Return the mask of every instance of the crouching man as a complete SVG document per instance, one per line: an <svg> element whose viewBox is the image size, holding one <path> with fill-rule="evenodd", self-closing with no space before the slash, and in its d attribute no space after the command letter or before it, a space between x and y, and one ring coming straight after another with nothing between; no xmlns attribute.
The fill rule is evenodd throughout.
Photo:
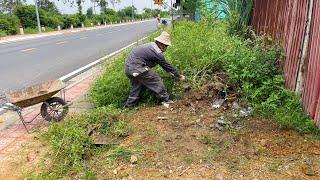
<svg viewBox="0 0 320 180"><path fill-rule="evenodd" d="M144 86L149 89L153 91L160 100L164 103L169 104L174 103L170 99L167 91L160 76L151 69L159 64L165 71L178 78L181 80L185 80L185 76L181 74L177 71L175 67L168 63L162 53L165 52L167 47L171 45L170 36L167 32L162 32L159 37L155 38L155 42L145 44L137 47L133 49L133 50L127 58L125 64L125 72L127 76L131 82L132 88L129 94L129 96L125 104L127 108L133 107L138 104L140 92L143 85Z"/></svg>

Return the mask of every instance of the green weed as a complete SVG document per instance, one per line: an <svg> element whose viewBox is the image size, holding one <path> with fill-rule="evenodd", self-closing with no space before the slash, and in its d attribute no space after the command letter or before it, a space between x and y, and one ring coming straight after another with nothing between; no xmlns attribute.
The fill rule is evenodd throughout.
<svg viewBox="0 0 320 180"><path fill-rule="evenodd" d="M60 178L61 177L67 176L73 173L83 174L83 172L87 172L85 167L86 161L90 160L90 158L95 153L97 148L93 145L91 134L93 133L106 135L112 137L122 137L127 136L130 130L128 123L120 118L120 111L110 106L108 107L99 108L88 114L80 115L64 121L60 124L52 124L47 132L43 133L43 140L47 142L51 149L49 156L52 162L50 162L51 167L48 173L55 175ZM112 156L117 157L123 155L120 153L128 153L120 148L121 149L116 149ZM82 176L94 177L91 172L89 172Z"/></svg>
<svg viewBox="0 0 320 180"><path fill-rule="evenodd" d="M244 40L235 36L229 36L227 32L228 26L224 23L209 23L205 21L199 23L195 23L188 21L180 21L175 24L175 28L170 31L173 46L169 47L165 55L171 64L172 63L179 71L187 76L189 85L195 89L199 88L213 76L216 71L224 72L228 75L227 79L228 83L235 87L240 94L242 101L254 107L256 114L272 119L279 123L282 127L294 129L301 133L313 133L320 136L320 131L309 117L303 113L301 103L296 95L284 87L284 78L280 66L283 53L280 47L275 44L270 43L271 38L261 37L257 37L251 40ZM117 107L122 107L127 97L130 87L129 81L125 76L123 70L124 60L129 52L114 60L112 65L108 66L108 70L105 75L95 83L91 90L92 96L96 106L104 106L112 104ZM167 89L174 98L178 98L183 96L183 88L181 83L172 78L166 78L166 73L159 68L156 69L164 79ZM156 101L150 92L146 92L142 98L144 102L151 103ZM265 44L266 40L268 40L269 44Z"/></svg>

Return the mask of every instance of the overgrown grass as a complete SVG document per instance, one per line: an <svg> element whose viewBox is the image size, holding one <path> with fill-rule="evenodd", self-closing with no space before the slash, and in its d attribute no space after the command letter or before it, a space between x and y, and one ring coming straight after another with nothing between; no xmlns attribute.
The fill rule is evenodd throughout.
<svg viewBox="0 0 320 180"><path fill-rule="evenodd" d="M125 60L129 53L133 49L129 49L122 54L109 61L105 64L106 72L104 75L95 82L91 88L91 96L94 103L97 107L112 105L118 108L122 108L128 96L131 87L129 79L126 76L124 72L124 64ZM165 80L165 84L169 91L173 97L178 98L182 96L181 88L178 87L181 82L175 79L170 76L160 68L155 69ZM149 90L143 89L141 94L142 98L141 99L141 103L155 104L156 100L155 96ZM150 34L150 37L145 42L153 41L154 37L158 35L158 33Z"/></svg>
<svg viewBox="0 0 320 180"><path fill-rule="evenodd" d="M265 38L261 37L251 40L244 41L237 37L229 36L226 31L226 27L223 23L215 26L206 22L198 23L183 21L176 24L175 29L171 31L173 45L165 54L169 61L188 77L188 84L196 89L208 81L217 71L226 73L228 84L232 84L239 93L242 101L254 107L256 114L276 121L283 127L294 129L301 133L311 133L320 136L320 131L309 117L303 113L299 98L292 92L284 88L284 81L283 74L278 65L283 53L277 45L265 45ZM99 134L103 134L112 137L122 137L127 135L130 130L128 123L119 116L123 111L121 110L130 90L130 84L124 73L124 62L129 50L106 65L107 71L92 87L91 94L93 101L98 108L92 113L74 117L59 124L53 124L44 136L51 148L50 154L51 160L47 173L40 174L38 178L53 177L60 178L69 177L76 173L78 178L96 178L87 166L89 161L93 154L97 154L97 149L92 144L92 139L87 133L94 130ZM128 159L133 152L121 146L106 146L108 153L107 158L111 161L119 159ZM164 78L168 90L173 96L180 97L183 89L179 81L172 78ZM148 93L144 101L148 103L154 101ZM158 68L155 70L165 77L165 72ZM204 142L212 143L210 139L203 137ZM155 34L150 37L151 42Z"/></svg>
<svg viewBox="0 0 320 180"><path fill-rule="evenodd" d="M37 176L39 177L37 178L49 176L60 178L65 177L69 177L73 174L77 174L81 177L85 177L89 170L86 167L86 163L97 149L92 140L91 134L98 134L116 138L127 136L130 130L130 127L127 121L123 120L120 115L122 112L110 106L96 109L92 113L79 115L66 120L59 124L52 124L47 132L42 135L44 141L48 143L50 147L49 155L50 159L49 166L45 167L46 171ZM113 152L114 148L111 146L106 145L105 147ZM113 156L109 158L114 158Z"/></svg>
<svg viewBox="0 0 320 180"><path fill-rule="evenodd" d="M230 36L227 32L227 24L220 23L214 26L207 22L196 23L184 21L176 24L175 29L170 32L171 34L173 46L168 48L165 54L168 60L184 74L187 75L190 84L194 87L200 87L212 76L214 72L218 71L227 73L229 83L236 87L241 96L242 101L252 105L258 114L273 119L285 128L290 128L302 133L314 133L320 135L319 130L311 119L303 113L299 98L293 93L284 88L284 81L283 74L279 65L283 55L280 47L273 45L265 45L265 37L257 37L252 40L244 40L234 36ZM94 84L92 91L92 96L96 106L103 106L111 104L121 108L127 97L130 88L129 81L125 76L123 72L123 66L125 58L127 54L114 61L104 76ZM176 80L165 78L166 85L170 93L174 96L181 96L182 88ZM165 75L161 70L157 69L163 77Z"/></svg>
<svg viewBox="0 0 320 180"><path fill-rule="evenodd" d="M0 31L0 37L5 37L7 34L5 31L1 30Z"/></svg>
<svg viewBox="0 0 320 180"><path fill-rule="evenodd" d="M25 34L37 34L39 32L38 29L39 28L25 28L24 31ZM48 27L46 27L45 30L45 32L50 32L55 31L55 29Z"/></svg>
<svg viewBox="0 0 320 180"><path fill-rule="evenodd" d="M91 91L91 94L93 101L96 106L103 106L112 104L117 107L119 107L119 108L123 106L129 92L130 88L130 83L126 76L125 77L124 68L124 63L125 59L128 54L128 50L126 52L112 60L111 63L112 64L108 63L105 65L107 70L105 74L93 84Z"/></svg>
<svg viewBox="0 0 320 180"><path fill-rule="evenodd" d="M279 67L280 61L283 56L281 49L275 45L265 45L265 37L257 37L253 40L248 40L244 41L237 37L227 36L224 24L214 27L204 22L201 24L197 24L189 22L181 22L173 32L173 41L174 47L169 49L167 56L181 69L192 78L194 84L200 82L217 70L227 72L230 83L237 87L243 101L253 106L258 114L273 119L285 128L294 129L301 133L313 133L319 136L320 131L312 120L306 115L303 112L300 100L295 94L284 87L284 80L283 73Z"/></svg>

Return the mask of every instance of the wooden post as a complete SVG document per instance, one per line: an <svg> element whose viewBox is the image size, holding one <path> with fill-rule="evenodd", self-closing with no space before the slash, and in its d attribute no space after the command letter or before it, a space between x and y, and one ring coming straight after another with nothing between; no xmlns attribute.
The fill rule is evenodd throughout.
<svg viewBox="0 0 320 180"><path fill-rule="evenodd" d="M305 69L306 68L305 66L308 53L308 48L310 36L310 32L312 19L313 9L314 0L310 0L309 2L308 9L308 15L306 20L306 24L304 37L303 41L302 50L301 56L299 64L299 68L296 86L295 91L300 97L301 95L304 87Z"/></svg>

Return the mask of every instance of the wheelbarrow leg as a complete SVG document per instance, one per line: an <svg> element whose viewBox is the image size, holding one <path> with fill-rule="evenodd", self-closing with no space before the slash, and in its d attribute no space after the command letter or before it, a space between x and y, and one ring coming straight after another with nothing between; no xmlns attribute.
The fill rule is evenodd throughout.
<svg viewBox="0 0 320 180"><path fill-rule="evenodd" d="M17 112L19 116L21 121L25 128L28 134L30 134L30 133L27 127L21 112L19 109Z"/></svg>

